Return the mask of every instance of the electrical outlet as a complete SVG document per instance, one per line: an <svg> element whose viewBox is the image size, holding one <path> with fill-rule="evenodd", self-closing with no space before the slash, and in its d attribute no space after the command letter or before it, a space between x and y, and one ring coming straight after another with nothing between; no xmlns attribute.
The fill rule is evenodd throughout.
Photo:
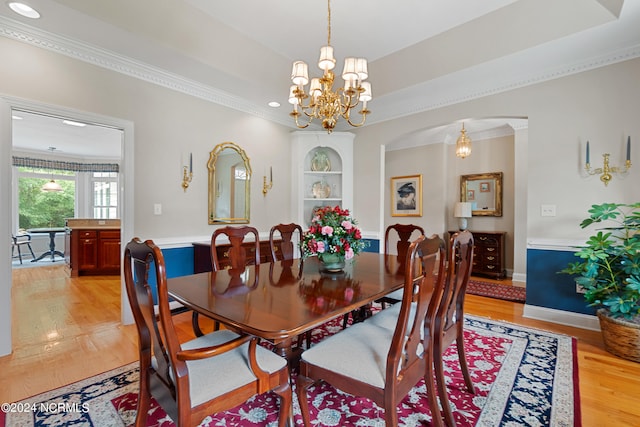
<svg viewBox="0 0 640 427"><path fill-rule="evenodd" d="M556 205L541 205L541 216L546 217L555 217L556 215Z"/></svg>
<svg viewBox="0 0 640 427"><path fill-rule="evenodd" d="M162 205L160 204L154 204L153 209L154 207L154 215L161 215L162 213Z"/></svg>

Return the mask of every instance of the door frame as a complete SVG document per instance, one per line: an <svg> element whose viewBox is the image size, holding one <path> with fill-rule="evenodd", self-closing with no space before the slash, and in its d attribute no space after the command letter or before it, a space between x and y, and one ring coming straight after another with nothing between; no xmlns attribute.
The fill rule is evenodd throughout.
<svg viewBox="0 0 640 427"><path fill-rule="evenodd" d="M131 121L34 101L0 95L0 174L3 178L0 182L0 232L9 237L14 201L12 197L11 165L12 139L12 109L18 109L56 116L67 117L74 120L102 125L119 129L123 132L121 152L121 166L119 179L121 231L121 242L127 242L134 237L134 125ZM0 282L7 286L0 284L0 330L0 356L10 354L12 350L12 314L11 293L12 281L11 262L9 254L9 245L2 245L0 249L0 259L5 260L0 265ZM128 301L121 268L121 322L126 325L134 321ZM121 257L125 246L121 244Z"/></svg>

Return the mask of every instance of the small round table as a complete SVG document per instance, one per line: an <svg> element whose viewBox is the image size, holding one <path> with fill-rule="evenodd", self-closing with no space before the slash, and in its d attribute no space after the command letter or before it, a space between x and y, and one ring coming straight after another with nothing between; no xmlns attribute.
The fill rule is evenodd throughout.
<svg viewBox="0 0 640 427"><path fill-rule="evenodd" d="M64 253L63 253L55 249L55 235L60 232L64 232L66 228L62 227L51 227L47 228L40 228L28 229L27 232L33 234L44 234L48 233L50 237L49 251L44 252L37 258L32 260L31 262L37 262L42 259L49 255L51 256L51 261L55 263L55 255L61 256L64 260Z"/></svg>

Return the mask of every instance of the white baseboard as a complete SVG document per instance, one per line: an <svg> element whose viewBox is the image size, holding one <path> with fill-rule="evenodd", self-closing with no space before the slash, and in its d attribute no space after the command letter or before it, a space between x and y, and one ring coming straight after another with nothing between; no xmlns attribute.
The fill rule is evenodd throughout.
<svg viewBox="0 0 640 427"><path fill-rule="evenodd" d="M529 305L525 304L523 313L523 317L539 320L595 331L600 331L599 319L594 315L589 315L542 307Z"/></svg>
<svg viewBox="0 0 640 427"><path fill-rule="evenodd" d="M520 273L513 273L511 277L512 277L512 282L514 286L525 287L526 287L526 274Z"/></svg>

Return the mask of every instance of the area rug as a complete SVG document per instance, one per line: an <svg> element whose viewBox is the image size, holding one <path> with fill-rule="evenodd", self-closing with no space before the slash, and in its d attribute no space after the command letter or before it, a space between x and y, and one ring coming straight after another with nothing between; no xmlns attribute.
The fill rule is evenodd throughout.
<svg viewBox="0 0 640 427"><path fill-rule="evenodd" d="M475 396L466 390L458 362L454 343L447 351L445 359L449 395L458 426L581 426L575 338L474 316L465 316L465 340L468 360L476 390ZM138 385L137 362L13 404L3 405L6 420L2 425L16 427L49 426L129 426L134 424ZM310 391L312 426L384 426L383 411L366 399L345 394L322 382ZM252 399L245 404L226 412L211 415L201 422L201 426L275 426L278 414L278 402L275 395L268 393ZM425 384L421 381L410 392L398 407L400 426L428 426L432 424L425 393ZM147 426L174 426L173 422L156 403L152 402ZM337 320L314 332L314 341L341 330L341 321ZM294 418L296 425L302 425L298 404L294 393Z"/></svg>
<svg viewBox="0 0 640 427"><path fill-rule="evenodd" d="M526 298L526 289L522 287L501 284L499 283L487 282L471 279L468 284L466 293L470 294L517 302L525 302Z"/></svg>

